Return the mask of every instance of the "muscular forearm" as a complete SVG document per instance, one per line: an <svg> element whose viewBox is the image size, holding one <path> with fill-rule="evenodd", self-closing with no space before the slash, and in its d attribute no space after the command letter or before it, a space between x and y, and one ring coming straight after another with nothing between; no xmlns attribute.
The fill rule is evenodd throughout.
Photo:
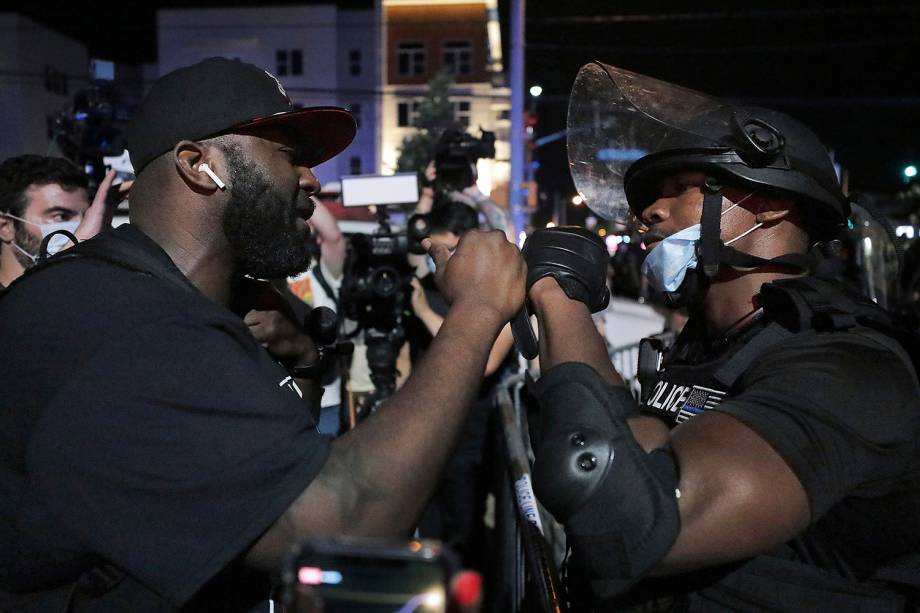
<svg viewBox="0 0 920 613"><path fill-rule="evenodd" d="M410 533L434 488L441 471L454 447L478 388L490 347L502 324L497 314L473 305L454 304L430 349L404 386L373 415L355 429L333 442L329 458L318 476L286 514L283 523L288 539L311 534L345 534L391 536L405 536Z"/></svg>
<svg viewBox="0 0 920 613"><path fill-rule="evenodd" d="M578 301L569 299L552 277L546 277L536 282L530 292L530 298L535 308L539 326L539 353L541 369L545 371L556 365L567 362L580 362L592 366L610 385L624 386L622 378L611 364L603 340L598 333L586 305Z"/></svg>
<svg viewBox="0 0 920 613"><path fill-rule="evenodd" d="M537 312L540 331L540 362L542 370L547 370L556 365L567 362L581 362L593 367L610 385L621 386L626 384L610 362L605 345L584 304L568 298L553 279L543 279L534 285L531 297ZM647 452L667 445L668 429L658 418L640 416L628 419L629 426L636 440Z"/></svg>
<svg viewBox="0 0 920 613"><path fill-rule="evenodd" d="M513 334L512 336L510 325L506 325L502 329L491 349L489 353L484 373L485 376L489 376L496 372L507 356L513 345ZM437 313L430 309L425 310L419 309L416 313L427 329L432 336L437 335L444 321Z"/></svg>

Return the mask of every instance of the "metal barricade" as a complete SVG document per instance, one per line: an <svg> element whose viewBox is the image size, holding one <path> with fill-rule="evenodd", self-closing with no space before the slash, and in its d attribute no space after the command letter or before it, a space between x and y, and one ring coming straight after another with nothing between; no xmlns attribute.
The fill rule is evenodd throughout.
<svg viewBox="0 0 920 613"><path fill-rule="evenodd" d="M638 378L638 366L639 350L640 344L636 343L619 347L612 348L607 351L613 366L620 375L636 399L640 398L640 386Z"/></svg>
<svg viewBox="0 0 920 613"><path fill-rule="evenodd" d="M515 556L514 585L512 590L513 612L532 611L543 613L564 613L565 609L559 577L541 517L540 509L533 492L530 467L532 453L529 453L529 436L526 424L526 413L523 409L521 395L525 382L524 374L516 374L507 378L499 387L496 399L501 416L509 476L510 494L514 499L517 555Z"/></svg>
<svg viewBox="0 0 920 613"><path fill-rule="evenodd" d="M533 492L530 469L533 459L527 422L527 413L523 403L525 376L522 372L508 376L498 387L496 400L501 417L508 477L504 495L512 499L509 503L514 508L507 513L513 516L513 531L504 542L506 547L513 547L509 603L510 613L563 613L567 610L557 566L565 553L564 534L561 528L538 503ZM639 343L609 349L610 361L636 398L641 394L638 376Z"/></svg>

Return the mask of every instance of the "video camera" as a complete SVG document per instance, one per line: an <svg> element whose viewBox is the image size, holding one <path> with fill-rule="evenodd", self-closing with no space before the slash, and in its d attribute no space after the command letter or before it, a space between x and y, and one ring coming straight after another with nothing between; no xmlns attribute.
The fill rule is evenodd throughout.
<svg viewBox="0 0 920 613"><path fill-rule="evenodd" d="M98 183L105 174L103 158L121 156L125 148L123 133L133 110L134 103L123 98L116 90L114 82L114 63L94 59L90 67L90 86L76 92L70 104L64 109L50 118L48 126L49 134L64 156L82 167L91 167L93 179Z"/></svg>
<svg viewBox="0 0 920 613"><path fill-rule="evenodd" d="M482 158L495 158L495 132L480 129L481 137L477 138L467 133L457 130L445 130L435 145L434 156L434 161L436 172L435 186L436 191L459 191L472 185L475 181L475 166L477 161Z"/></svg>
<svg viewBox="0 0 920 613"><path fill-rule="evenodd" d="M340 299L343 314L358 324L351 337L363 332L375 394L369 399L370 407L365 407L369 412L395 391L396 358L405 338L405 329L413 272L407 258L409 253L424 254L421 241L427 234L427 224L422 216L412 216L405 232L393 231L386 206L418 201L417 176L413 173L389 176L364 176L342 177L343 204L348 207L376 205L379 227L371 234L353 235L349 241Z"/></svg>

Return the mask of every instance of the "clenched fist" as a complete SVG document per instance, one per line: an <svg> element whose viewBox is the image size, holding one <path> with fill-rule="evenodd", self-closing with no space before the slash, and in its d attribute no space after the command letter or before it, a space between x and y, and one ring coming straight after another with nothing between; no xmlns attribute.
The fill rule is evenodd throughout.
<svg viewBox="0 0 920 613"><path fill-rule="evenodd" d="M499 314L502 320L509 321L521 308L525 297L526 267L517 247L509 242L502 231L483 232L472 230L462 236L455 251L452 255L447 246L426 239L423 244L436 264L435 280L441 292L452 305L463 304L472 308L492 309Z"/></svg>

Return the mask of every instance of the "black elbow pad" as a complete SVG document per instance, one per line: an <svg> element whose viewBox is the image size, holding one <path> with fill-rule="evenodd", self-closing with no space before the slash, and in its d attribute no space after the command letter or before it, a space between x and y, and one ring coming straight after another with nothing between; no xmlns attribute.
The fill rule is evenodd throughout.
<svg viewBox="0 0 920 613"><path fill-rule="evenodd" d="M625 419L637 412L636 403L627 390L610 388L594 370L584 364L566 363L551 369L538 382L536 390L542 413L542 434L533 471L535 492L539 500L565 527L572 553L571 571L590 581L595 598L606 599L623 593L664 557L676 538L680 527L677 499L678 470L670 450L660 449L646 454L633 437Z"/></svg>

